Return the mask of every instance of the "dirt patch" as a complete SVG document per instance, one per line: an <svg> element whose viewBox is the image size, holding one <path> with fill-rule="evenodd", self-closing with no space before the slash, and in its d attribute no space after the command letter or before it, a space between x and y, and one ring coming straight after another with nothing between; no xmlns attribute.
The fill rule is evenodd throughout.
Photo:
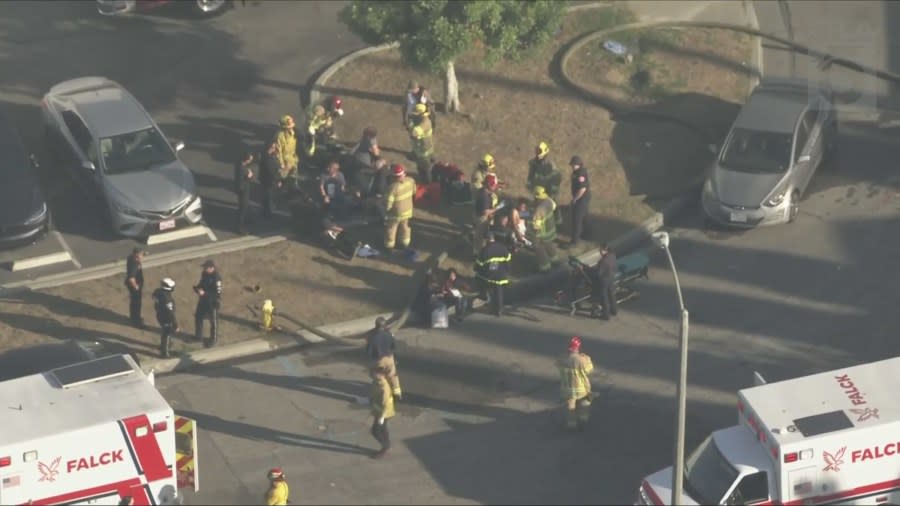
<svg viewBox="0 0 900 506"><path fill-rule="evenodd" d="M543 140L551 144L551 157L564 174L560 206L568 205L569 158L576 153L586 161L592 183L591 240L584 244L585 250L609 240L650 216L664 199L685 188L687 176L701 172L708 157L706 138L674 123L644 124L641 129L618 132L630 118L613 118L608 109L589 103L560 85L555 62L565 45L580 35L634 20L630 12L616 6L569 15L553 43L533 56L518 62L503 61L485 69L483 51L473 50L461 57L456 64L463 114L438 114L435 131L436 158L455 163L470 175L480 157L489 152L496 158L499 176L506 184L502 197L511 200L526 195L527 164L536 144ZM378 128L379 140L390 161L411 164L409 139L401 123L401 110L406 83L414 79L428 87L439 104L443 94L441 76L425 76L403 64L397 50L367 55L334 75L322 91L344 97L346 113L337 128L342 138L355 141L366 125ZM703 58L707 32L681 36L692 43L693 57L681 56L664 44L675 30L668 30L666 37L657 36L649 54L641 60L653 65L652 79L668 73L667 89L673 96L689 91L707 95L719 102L738 100L739 83L746 94L749 76L707 63ZM416 216L434 223L462 224L471 222L471 208L420 210ZM750 56L749 38L732 38L728 51L706 55L713 60L731 57L735 51ZM534 258L526 252L517 259L519 273L534 272ZM452 251L448 265L469 266L469 259L464 246L458 255ZM588 74L594 63L577 56L569 64ZM680 70L686 58L702 61ZM714 45L720 40L718 32L708 40ZM691 74L693 68L701 69L702 74L695 78ZM568 219L561 229L564 236L568 233Z"/></svg>
<svg viewBox="0 0 900 506"><path fill-rule="evenodd" d="M580 48L571 58L567 69L571 77L592 89L616 99L636 104L649 104L673 95L690 92L706 94L735 102L743 102L748 92L748 78L754 74L749 62L752 54L751 36L742 33L716 29L681 29L663 28L628 31L612 34L609 38L593 41ZM625 46L626 55L617 55L603 45L615 41Z"/></svg>

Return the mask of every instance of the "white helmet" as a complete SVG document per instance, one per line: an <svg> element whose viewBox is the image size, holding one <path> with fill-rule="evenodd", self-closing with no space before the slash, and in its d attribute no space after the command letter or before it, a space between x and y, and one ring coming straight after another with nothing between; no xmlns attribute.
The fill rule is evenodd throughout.
<svg viewBox="0 0 900 506"><path fill-rule="evenodd" d="M172 278L167 277L163 279L162 279L160 284L162 289L168 291L173 291L175 287L176 283L175 282Z"/></svg>

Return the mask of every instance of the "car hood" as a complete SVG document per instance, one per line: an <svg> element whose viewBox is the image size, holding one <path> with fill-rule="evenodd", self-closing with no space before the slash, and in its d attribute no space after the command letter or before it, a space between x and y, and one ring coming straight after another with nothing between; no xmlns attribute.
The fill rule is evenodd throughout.
<svg viewBox="0 0 900 506"><path fill-rule="evenodd" d="M711 182L719 201L725 204L748 207L758 207L785 176L785 174L776 174L754 173L731 170L716 166L710 176Z"/></svg>
<svg viewBox="0 0 900 506"><path fill-rule="evenodd" d="M21 178L0 178L0 225L20 225L40 212L45 204L45 198L36 180L30 177Z"/></svg>
<svg viewBox="0 0 900 506"><path fill-rule="evenodd" d="M125 173L105 176L105 187L110 198L120 205L139 211L149 211L167 213L191 196L195 195L195 186L193 175L181 162L177 160L166 165L158 166L146 171Z"/></svg>

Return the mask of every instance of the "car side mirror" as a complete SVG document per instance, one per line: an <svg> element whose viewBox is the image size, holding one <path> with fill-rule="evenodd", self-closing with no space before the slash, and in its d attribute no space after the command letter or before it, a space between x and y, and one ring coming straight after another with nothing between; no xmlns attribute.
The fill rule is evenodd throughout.
<svg viewBox="0 0 900 506"><path fill-rule="evenodd" d="M85 161L87 162L83 162L82 166L83 168L91 171L95 171L96 167L94 163L90 161Z"/></svg>
<svg viewBox="0 0 900 506"><path fill-rule="evenodd" d="M809 162L811 158L809 155L803 155L798 158L798 163L800 163Z"/></svg>
<svg viewBox="0 0 900 506"><path fill-rule="evenodd" d="M174 147L175 152L179 152L185 148L185 143L182 141L177 141Z"/></svg>

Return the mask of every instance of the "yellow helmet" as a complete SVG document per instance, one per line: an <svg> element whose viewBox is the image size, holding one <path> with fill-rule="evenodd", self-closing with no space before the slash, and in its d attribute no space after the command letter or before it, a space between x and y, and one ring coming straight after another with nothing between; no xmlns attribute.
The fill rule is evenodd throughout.
<svg viewBox="0 0 900 506"><path fill-rule="evenodd" d="M534 197L539 200L547 199L548 195L545 188L542 186L535 186L534 189Z"/></svg>
<svg viewBox="0 0 900 506"><path fill-rule="evenodd" d="M280 118L280 119L279 123L282 128L289 128L294 122L293 118L289 115L285 115Z"/></svg>
<svg viewBox="0 0 900 506"><path fill-rule="evenodd" d="M538 157L542 157L546 156L549 152L549 146L545 141L541 141L537 146L536 148L537 154Z"/></svg>
<svg viewBox="0 0 900 506"><path fill-rule="evenodd" d="M423 115L427 114L427 107L425 104L419 103L420 104L416 104L415 109L414 108L416 114L419 115Z"/></svg>
<svg viewBox="0 0 900 506"><path fill-rule="evenodd" d="M495 162L494 157L490 154L485 154L482 159L481 161L481 165L486 168L490 169L494 169L495 167Z"/></svg>
<svg viewBox="0 0 900 506"><path fill-rule="evenodd" d="M321 116L325 114L325 108L321 105L316 105L313 110L314 115L317 116Z"/></svg>

